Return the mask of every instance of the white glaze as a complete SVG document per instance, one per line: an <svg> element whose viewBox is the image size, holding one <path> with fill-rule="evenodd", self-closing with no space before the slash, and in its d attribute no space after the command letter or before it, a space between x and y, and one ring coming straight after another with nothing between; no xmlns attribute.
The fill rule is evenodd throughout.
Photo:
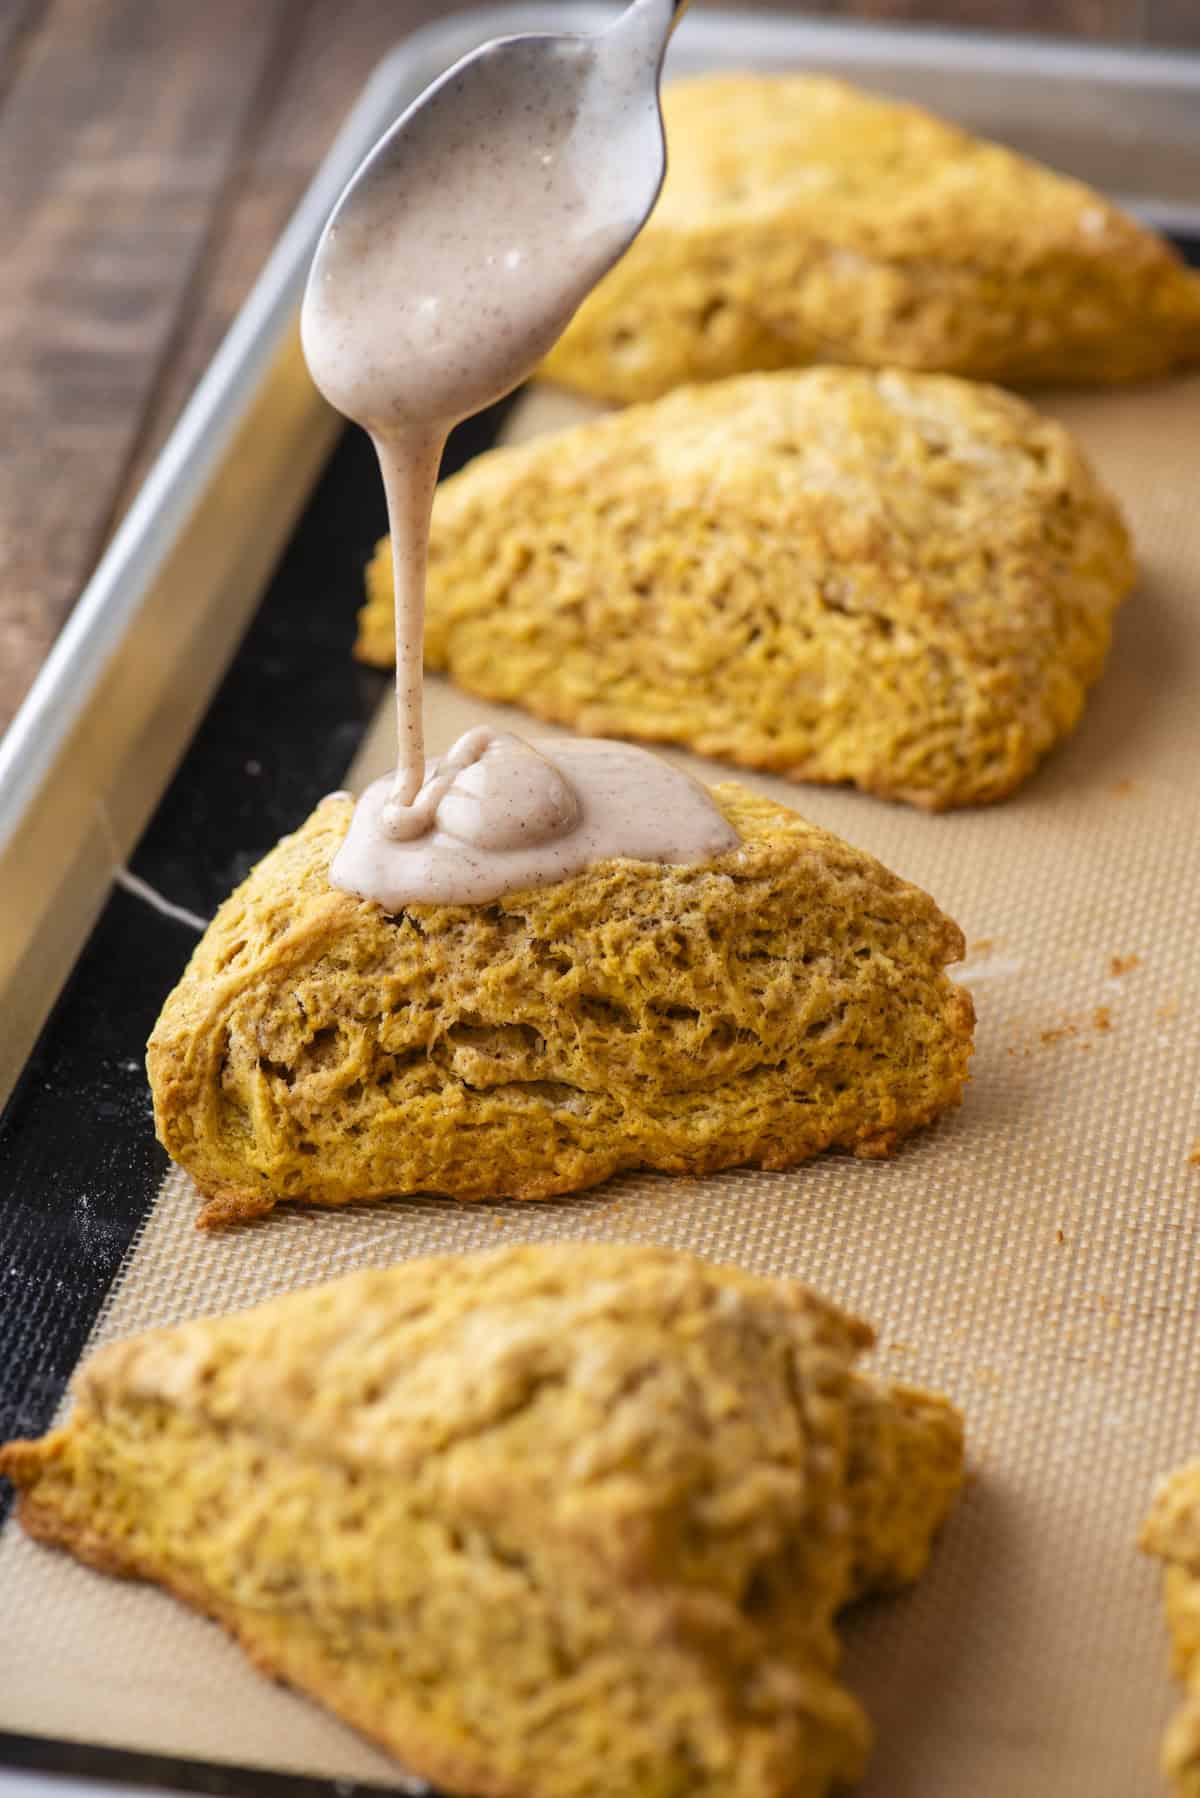
<svg viewBox="0 0 1200 1798"><path fill-rule="evenodd" d="M612 744L559 745L539 753L512 737L472 731L440 762L426 764L422 725L423 619L428 525L441 451L452 425L506 393L533 372L587 293L629 244L648 206L647 175L662 160L657 78L675 0L640 0L599 37L515 41L449 75L401 125L391 157L385 144L334 221L316 259L302 314L303 343L313 376L332 403L370 431L378 453L388 501L396 595L398 762L395 774L365 794L330 878L393 909L419 899L470 904L577 872L598 858L692 861L731 848L737 837L699 787L647 752Z"/></svg>
<svg viewBox="0 0 1200 1798"><path fill-rule="evenodd" d="M615 858L675 864L709 861L735 847L739 839L703 787L649 751L609 740L575 739L529 744L518 737L481 728L464 736L446 756L428 764L419 804L430 808L430 824L401 844L380 829L380 815L389 802L390 779L375 781L362 796L331 870L332 883L397 911L409 903L480 904L510 892L572 878L596 863Z"/></svg>

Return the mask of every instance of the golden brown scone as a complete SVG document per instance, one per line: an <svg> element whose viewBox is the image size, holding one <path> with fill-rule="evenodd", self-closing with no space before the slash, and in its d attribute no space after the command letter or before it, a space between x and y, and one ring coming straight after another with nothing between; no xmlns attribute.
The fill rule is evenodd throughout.
<svg viewBox="0 0 1200 1798"><path fill-rule="evenodd" d="M1012 791L1077 721L1109 648L1113 614L1133 581L1131 550L1118 510L1063 428L1008 394L948 378L824 369L726 381L482 457L440 489L435 508L427 601L426 661L469 690L592 734L664 741L801 780L843 782L934 810L997 799ZM394 661L391 562L385 542L370 567L358 654L382 665Z"/></svg>
<svg viewBox="0 0 1200 1798"><path fill-rule="evenodd" d="M1200 1798L1200 1459L1183 1466L1160 1483L1141 1533L1141 1547L1165 1561L1164 1593L1168 1625L1172 1636L1172 1665L1175 1675L1186 1684L1187 1695L1165 1734L1161 1766L1182 1798Z"/></svg>
<svg viewBox="0 0 1200 1798"><path fill-rule="evenodd" d="M853 1595L896 1590L915 1581L927 1565L929 1538L951 1506L962 1482L962 1432L960 1418L939 1398L906 1386L859 1380L851 1392L847 1475L853 1497Z"/></svg>
<svg viewBox="0 0 1200 1798"><path fill-rule="evenodd" d="M268 1211L282 1198L327 1205L429 1191L462 1199L546 1199L639 1167L694 1175L747 1163L782 1169L833 1146L876 1157L960 1099L972 1046L973 1006L942 970L964 952L962 935L925 894L790 811L729 784L713 794L743 841L710 865L666 866L623 860L600 863L579 877L475 907L414 906L395 916L329 885L326 872L350 822L351 802L334 796L274 849L218 912L155 1026L147 1059L159 1138L208 1198L200 1221L211 1225Z"/></svg>
<svg viewBox="0 0 1200 1798"><path fill-rule="evenodd" d="M945 1400L920 1398L941 1439L930 1466L874 1453L868 1433L903 1431L890 1390L850 1371L871 1330L791 1282L759 1279L654 1246L558 1244L416 1262L292 1294L248 1312L152 1333L100 1351L75 1381L76 1407L65 1429L0 1451L0 1467L19 1487L24 1528L107 1571L155 1581L226 1625L257 1665L319 1699L430 1780L490 1798L811 1798L861 1773L871 1736L862 1709L836 1679L835 1613L855 1593L855 1543L893 1501L911 1533L894 1563L915 1577L961 1482L962 1422ZM933 1495L918 1516L907 1484L914 1479Z"/></svg>
<svg viewBox="0 0 1200 1798"><path fill-rule="evenodd" d="M587 300L544 366L549 377L594 396L624 402L650 399L686 382L822 361L939 371L1013 384L1115 382L1153 375L1200 358L1200 282L1169 245L1090 189L924 112L822 76L726 75L673 84L663 96L671 165L659 206L634 246Z"/></svg>

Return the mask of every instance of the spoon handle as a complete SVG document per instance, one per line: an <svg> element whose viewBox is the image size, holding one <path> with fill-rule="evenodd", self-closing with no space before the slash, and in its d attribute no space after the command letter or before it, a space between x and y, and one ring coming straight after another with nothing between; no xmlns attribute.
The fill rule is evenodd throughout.
<svg viewBox="0 0 1200 1798"><path fill-rule="evenodd" d="M615 22L617 27L640 14L650 15L653 0L631 0ZM668 42L691 0L671 0L671 15L663 33L663 43Z"/></svg>

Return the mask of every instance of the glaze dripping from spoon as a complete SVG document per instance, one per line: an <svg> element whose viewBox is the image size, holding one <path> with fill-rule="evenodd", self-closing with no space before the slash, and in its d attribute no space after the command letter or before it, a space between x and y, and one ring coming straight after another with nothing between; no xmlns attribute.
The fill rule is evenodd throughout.
<svg viewBox="0 0 1200 1798"><path fill-rule="evenodd" d="M704 860L733 846L737 838L699 786L645 751L606 743L592 782L585 745L522 745L519 739L472 731L437 763L425 762L422 713L424 592L430 511L442 451L452 426L506 394L532 373L589 291L627 248L654 205L666 166L657 86L667 40L682 7L671 0L638 0L600 35L515 38L484 47L451 70L385 136L344 193L317 249L302 310L302 341L314 379L333 405L368 429L377 449L387 497L396 593L398 759L395 774L364 796L330 878L391 907L438 893L446 901L474 903L488 890L541 883L610 855L677 861ZM607 804L616 757L624 766L625 805ZM672 796L691 833L671 827Z"/></svg>

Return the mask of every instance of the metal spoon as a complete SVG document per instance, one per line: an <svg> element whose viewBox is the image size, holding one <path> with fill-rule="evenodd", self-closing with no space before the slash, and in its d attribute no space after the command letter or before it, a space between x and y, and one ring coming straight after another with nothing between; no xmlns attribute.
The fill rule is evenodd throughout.
<svg viewBox="0 0 1200 1798"><path fill-rule="evenodd" d="M507 393L533 370L588 292L629 247L655 205L667 167L658 86L666 46L688 0L636 0L600 34L527 35L496 40L468 55L431 86L381 139L346 187L326 226L312 263L302 314L304 346L314 378L333 405L373 430L401 422L413 409L400 364L421 362L420 409L456 421ZM461 291L482 285L491 312L453 321L442 300L435 358L409 324L405 293L395 294L395 344L386 366L376 368L367 405L360 384L352 391L328 350L330 312L335 308L341 333L362 342L378 320L378 282L395 279L394 245L401 240L415 247L410 298L415 306L450 273L451 257L466 263L455 271ZM475 226L470 243L442 241L456 201L438 191L443 179L476 193ZM530 282L540 283L542 329L504 334L511 287L520 286L527 319ZM540 185L545 199L538 232L529 233ZM587 178L572 189L568 171L586 166ZM437 389L437 362L447 378L444 404ZM462 340L460 355L446 335L455 329Z"/></svg>
<svg viewBox="0 0 1200 1798"><path fill-rule="evenodd" d="M678 0L637 0L600 34L509 38L484 47L451 69L385 135L344 192L318 245L301 312L302 340L312 376L334 406L369 430L377 446L388 504L395 588L398 765L381 824L396 841L410 834L414 803L426 778L422 708L423 610L429 515L444 441L454 424L508 392L534 371L588 292L631 243L655 203L666 167L658 82L669 33L683 9Z"/></svg>

